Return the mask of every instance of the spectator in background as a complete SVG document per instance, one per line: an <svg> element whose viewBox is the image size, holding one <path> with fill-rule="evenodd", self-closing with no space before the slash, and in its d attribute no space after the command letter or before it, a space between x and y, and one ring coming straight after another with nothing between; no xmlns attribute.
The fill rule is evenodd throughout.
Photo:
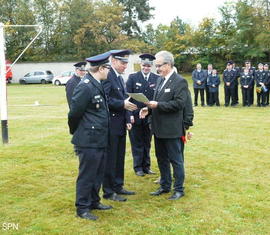
<svg viewBox="0 0 270 235"><path fill-rule="evenodd" d="M224 70L223 75L224 86L225 98L225 105L226 107L230 105L230 101L231 102L231 106L235 106L236 104L235 85L236 87L236 73L232 68L232 62L228 62L227 64L227 68Z"/></svg>
<svg viewBox="0 0 270 235"><path fill-rule="evenodd" d="M270 75L269 66L268 64L264 64L265 78L265 83L267 90L265 96L265 105L267 105L268 107L269 103L269 95L270 91L269 93L270 87Z"/></svg>
<svg viewBox="0 0 270 235"><path fill-rule="evenodd" d="M251 89L253 82L253 77L248 68L244 68L244 70L240 75L240 82L242 93L242 105L245 106L250 106L251 104L251 95L252 89Z"/></svg>
<svg viewBox="0 0 270 235"><path fill-rule="evenodd" d="M208 64L207 71L206 70L207 75L206 73L207 79L205 88L206 98L206 104L209 105L210 105L210 100L209 91L208 80L210 75L212 74L213 68L212 64Z"/></svg>
<svg viewBox="0 0 270 235"><path fill-rule="evenodd" d="M220 106L220 104L218 94L219 89L220 79L217 73L217 70L215 69L211 71L213 73L208 76L208 82L207 84L209 88L209 104L210 106L217 105L215 106Z"/></svg>
<svg viewBox="0 0 270 235"><path fill-rule="evenodd" d="M75 64L74 63L75 71L74 75L70 78L66 84L66 88L65 86L66 92L66 96L69 108L70 108L72 95L75 88L79 83L81 80L85 75L85 70L86 62L79 62Z"/></svg>
<svg viewBox="0 0 270 235"><path fill-rule="evenodd" d="M201 102L201 106L203 106L205 105L204 96L204 90L206 85L206 81L207 77L205 72L202 69L202 67L200 63L198 63L195 70L192 72L192 76L194 92L194 106L197 106L198 104L198 93L200 93Z"/></svg>

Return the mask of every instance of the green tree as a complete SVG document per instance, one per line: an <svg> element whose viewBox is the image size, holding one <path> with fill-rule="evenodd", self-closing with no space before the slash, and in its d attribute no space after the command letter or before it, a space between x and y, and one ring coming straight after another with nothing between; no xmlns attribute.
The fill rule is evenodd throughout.
<svg viewBox="0 0 270 235"><path fill-rule="evenodd" d="M152 17L151 11L155 9L154 7L150 7L149 2L149 0L135 0L137 1L131 0L117 0L123 7L123 23L121 23L122 28L127 35L130 36L136 36L141 34L141 29L139 25L139 24L148 20Z"/></svg>

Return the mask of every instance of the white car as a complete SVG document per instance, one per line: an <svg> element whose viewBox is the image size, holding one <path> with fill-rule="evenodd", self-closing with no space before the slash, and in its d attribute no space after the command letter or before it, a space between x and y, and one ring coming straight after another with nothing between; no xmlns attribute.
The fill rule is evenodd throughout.
<svg viewBox="0 0 270 235"><path fill-rule="evenodd" d="M57 76L54 77L52 81L53 84L58 86L61 85L65 85L69 79L73 76L74 72L75 71L68 71L61 73L61 75Z"/></svg>

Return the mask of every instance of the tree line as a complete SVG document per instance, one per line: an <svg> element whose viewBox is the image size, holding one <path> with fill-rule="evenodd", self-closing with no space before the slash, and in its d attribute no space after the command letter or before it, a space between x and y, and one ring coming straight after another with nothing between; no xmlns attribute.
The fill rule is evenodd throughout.
<svg viewBox="0 0 270 235"><path fill-rule="evenodd" d="M210 63L220 70L224 68L227 60L234 60L240 67L245 59L254 62L270 62L270 0L240 0L236 2L227 1L218 10L220 14L220 19L205 18L195 27L177 17L168 25L159 24L156 28L152 24L148 24L143 27L143 23L154 17L153 13L154 7L150 6L149 0L49 0L0 0L1 5L0 14L0 21L6 24L40 24L44 27L42 34L25 54L21 60L26 61L68 61L81 60L92 55L116 48L129 48L135 53L149 52L154 53L160 50L168 50L174 54L177 68L182 71L191 71L196 64L200 63L204 66ZM14 60L17 56L36 34L33 29L25 28L6 28L6 47L7 58Z"/></svg>

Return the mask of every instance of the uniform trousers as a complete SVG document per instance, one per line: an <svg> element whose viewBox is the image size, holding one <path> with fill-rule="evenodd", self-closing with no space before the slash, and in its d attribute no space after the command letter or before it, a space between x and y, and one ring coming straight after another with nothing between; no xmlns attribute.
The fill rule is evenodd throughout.
<svg viewBox="0 0 270 235"><path fill-rule="evenodd" d="M183 150L182 152L183 144L181 138L173 138L169 139L165 138L157 138L155 135L155 144L156 154L159 170L160 170L161 180L160 184L163 189L169 191L171 188L172 182L172 178L171 174L170 165L172 165L173 171L173 175L175 179L174 184L174 191L179 192L184 192L184 187L183 187L185 176L184 167Z"/></svg>
<svg viewBox="0 0 270 235"><path fill-rule="evenodd" d="M194 102L195 105L198 105L198 93L200 92L201 101L201 105L204 105L204 88L200 89L201 88L194 88L194 93L195 97Z"/></svg>
<svg viewBox="0 0 270 235"><path fill-rule="evenodd" d="M247 106L251 105L251 90L252 92L251 88L243 88L242 86L241 90L242 88L242 102L243 106L249 105Z"/></svg>
<svg viewBox="0 0 270 235"><path fill-rule="evenodd" d="M133 160L133 167L135 172L140 171L146 172L151 169L150 168L150 156L151 136L151 132L149 126L149 124L145 124L143 123L139 125L134 125L129 133L129 134L131 145Z"/></svg>
<svg viewBox="0 0 270 235"><path fill-rule="evenodd" d="M211 105L211 106L215 104L218 106L221 104L219 102L218 91L214 92L209 92L209 99L210 97L209 101L209 105Z"/></svg>
<svg viewBox="0 0 270 235"><path fill-rule="evenodd" d="M231 101L231 105L235 105L236 103L236 98L235 89L234 85L233 87L227 87L226 85L224 89L225 93L225 106L228 106L230 103L230 99Z"/></svg>
<svg viewBox="0 0 270 235"><path fill-rule="evenodd" d="M124 183L124 167L125 159L126 139L126 135L118 135L110 134L109 141L108 156L107 158L105 172L103 184L103 193L104 191L103 197L106 198L110 197L113 193L116 193L122 190Z"/></svg>
<svg viewBox="0 0 270 235"><path fill-rule="evenodd" d="M79 160L79 172L76 184L76 200L75 205L77 209L77 213L80 214L87 212L92 208L90 207L96 205L100 202L99 192L103 179L105 167L106 158L107 154L107 149L103 148L84 148L76 147L77 153Z"/></svg>

